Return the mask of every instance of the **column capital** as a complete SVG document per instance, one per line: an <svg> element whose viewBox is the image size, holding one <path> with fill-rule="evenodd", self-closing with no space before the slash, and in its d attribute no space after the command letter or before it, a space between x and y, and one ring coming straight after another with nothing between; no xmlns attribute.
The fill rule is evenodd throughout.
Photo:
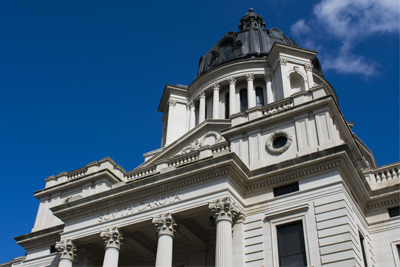
<svg viewBox="0 0 400 267"><path fill-rule="evenodd" d="M271 81L272 77L272 75L268 73L269 74L265 73L264 75L264 79L266 82Z"/></svg>
<svg viewBox="0 0 400 267"><path fill-rule="evenodd" d="M166 214L161 214L157 217L153 217L152 223L155 225L158 236L163 235L169 235L173 237L177 227L176 218L170 213L164 213Z"/></svg>
<svg viewBox="0 0 400 267"><path fill-rule="evenodd" d="M70 239L65 239L67 240L57 241L55 247L59 252L60 254L60 259L67 259L73 261L75 260L77 249L77 245L74 241Z"/></svg>
<svg viewBox="0 0 400 267"><path fill-rule="evenodd" d="M220 84L216 82L212 84L214 92L216 90L218 90L219 92L220 88Z"/></svg>
<svg viewBox="0 0 400 267"><path fill-rule="evenodd" d="M205 98L206 96L205 90L203 90L199 93L199 97L201 98Z"/></svg>
<svg viewBox="0 0 400 267"><path fill-rule="evenodd" d="M123 236L122 231L120 230L116 227L111 227L113 228L108 228L100 232L100 236L105 240L106 249L109 248L115 248L119 250L122 244Z"/></svg>
<svg viewBox="0 0 400 267"><path fill-rule="evenodd" d="M169 106L171 106L175 107L177 102L176 100L170 99L166 102L168 102Z"/></svg>
<svg viewBox="0 0 400 267"><path fill-rule="evenodd" d="M312 71L313 69L313 65L308 63L304 65L304 66L307 72L308 71Z"/></svg>
<svg viewBox="0 0 400 267"><path fill-rule="evenodd" d="M280 57L278 60L281 65L285 65L286 67L287 63L287 59L285 58Z"/></svg>
<svg viewBox="0 0 400 267"><path fill-rule="evenodd" d="M229 83L230 84L236 84L237 82L236 77L232 76L232 77L227 78L227 80Z"/></svg>
<svg viewBox="0 0 400 267"><path fill-rule="evenodd" d="M249 73L245 74L247 81L254 81L255 78L254 73Z"/></svg>
<svg viewBox="0 0 400 267"><path fill-rule="evenodd" d="M214 217L216 221L223 220L227 220L231 222L236 215L240 213L240 211L235 202L229 197L226 197L221 199L217 199L216 202L210 203L209 204L209 209L214 213Z"/></svg>

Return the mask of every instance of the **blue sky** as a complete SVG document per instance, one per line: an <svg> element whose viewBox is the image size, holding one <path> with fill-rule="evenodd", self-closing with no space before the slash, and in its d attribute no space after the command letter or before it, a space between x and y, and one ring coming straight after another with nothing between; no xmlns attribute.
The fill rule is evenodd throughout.
<svg viewBox="0 0 400 267"><path fill-rule="evenodd" d="M31 232L39 203L32 193L43 188L47 177L82 167L91 162L109 156L126 170L130 171L143 161L143 153L159 148L161 140L161 114L157 109L165 84L190 84L196 76L198 60L228 31L237 31L238 22L250 7L264 18L267 28L277 27L303 47L318 50L325 77L333 86L339 98L339 105L346 119L355 123L353 130L374 153L378 165L385 165L399 160L399 4L397 0L317 0L209 1L37 1L3 0L0 4L0 80L1 162L1 218L0 225L4 232L0 246L0 264L24 254L24 250L12 238Z"/></svg>

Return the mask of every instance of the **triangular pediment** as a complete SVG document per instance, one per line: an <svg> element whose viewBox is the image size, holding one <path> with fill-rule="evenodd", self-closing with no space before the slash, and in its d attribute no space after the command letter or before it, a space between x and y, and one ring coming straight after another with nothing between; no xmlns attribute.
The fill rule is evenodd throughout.
<svg viewBox="0 0 400 267"><path fill-rule="evenodd" d="M169 159L175 156L187 154L198 150L204 147L210 146L227 141L221 135L221 130L228 128L231 126L230 120L209 120L205 120L205 121L198 125L187 133L171 144L165 147L151 158L139 166L138 168L149 166Z"/></svg>

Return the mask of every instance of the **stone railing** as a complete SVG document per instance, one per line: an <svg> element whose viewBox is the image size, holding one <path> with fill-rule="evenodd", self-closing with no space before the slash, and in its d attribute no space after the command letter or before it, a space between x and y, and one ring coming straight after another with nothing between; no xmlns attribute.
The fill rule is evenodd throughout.
<svg viewBox="0 0 400 267"><path fill-rule="evenodd" d="M396 162L398 163L389 164L373 170L365 172L366 177L369 182L372 183L380 183L397 178L400 178L400 162Z"/></svg>
<svg viewBox="0 0 400 267"><path fill-rule="evenodd" d="M292 98L288 98L281 100L267 105L262 107L261 109L264 116L267 116L278 112L289 108L293 106L293 103Z"/></svg>
<svg viewBox="0 0 400 267"><path fill-rule="evenodd" d="M210 148L212 152L212 154L214 154L218 152L227 150L230 151L230 147L228 142L225 142L221 143L214 145Z"/></svg>
<svg viewBox="0 0 400 267"><path fill-rule="evenodd" d="M191 153L180 155L166 161L167 166L170 167L172 166L175 167L181 166L199 160L199 151L196 151Z"/></svg>
<svg viewBox="0 0 400 267"><path fill-rule="evenodd" d="M88 167L84 167L73 171L67 172L67 174L66 175L68 180L72 180L83 176L87 174Z"/></svg>
<svg viewBox="0 0 400 267"><path fill-rule="evenodd" d="M152 166L146 168L136 169L131 171L126 174L126 177L128 181L134 180L148 176L149 176L156 173L156 166Z"/></svg>

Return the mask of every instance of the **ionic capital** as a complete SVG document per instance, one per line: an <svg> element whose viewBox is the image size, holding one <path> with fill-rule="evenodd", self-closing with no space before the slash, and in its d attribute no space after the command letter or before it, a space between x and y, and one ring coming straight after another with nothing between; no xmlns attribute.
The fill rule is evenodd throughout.
<svg viewBox="0 0 400 267"><path fill-rule="evenodd" d="M312 71L313 69L313 65L312 64L308 64L308 63L304 65L307 72L308 71Z"/></svg>
<svg viewBox="0 0 400 267"><path fill-rule="evenodd" d="M209 209L214 213L214 217L216 221L223 220L227 220L231 222L232 222L234 217L238 214L240 213L240 211L236 204L230 197L228 197L221 199L217 199L217 201L212 203L209 203Z"/></svg>
<svg viewBox="0 0 400 267"><path fill-rule="evenodd" d="M67 259L73 261L74 261L75 257L76 257L77 247L76 243L73 240L69 239L65 239L67 240L57 241L55 247L58 251L60 254L60 259Z"/></svg>
<svg viewBox="0 0 400 267"><path fill-rule="evenodd" d="M175 107L177 102L176 100L170 99L168 101L169 106L171 106Z"/></svg>
<svg viewBox="0 0 400 267"><path fill-rule="evenodd" d="M218 83L213 83L212 87L213 85L213 88L214 92L215 90L219 91L220 89L220 84Z"/></svg>
<svg viewBox="0 0 400 267"><path fill-rule="evenodd" d="M278 61L279 61L281 65L287 65L287 59L285 58L280 57Z"/></svg>
<svg viewBox="0 0 400 267"><path fill-rule="evenodd" d="M249 73L245 74L247 81L254 81L255 77L253 73Z"/></svg>
<svg viewBox="0 0 400 267"><path fill-rule="evenodd" d="M231 84L234 84L234 86L237 82L236 78L233 76L228 78L227 77L227 81Z"/></svg>
<svg viewBox="0 0 400 267"><path fill-rule="evenodd" d="M169 235L173 237L177 227L176 219L171 213L167 213L165 214L161 214L158 216L153 218L153 224L155 225L158 236L163 235Z"/></svg>
<svg viewBox="0 0 400 267"><path fill-rule="evenodd" d="M111 227L113 228L108 228L100 232L100 235L105 241L106 250L108 248L115 248L119 250L122 244L123 236L122 231L120 230L116 227Z"/></svg>

